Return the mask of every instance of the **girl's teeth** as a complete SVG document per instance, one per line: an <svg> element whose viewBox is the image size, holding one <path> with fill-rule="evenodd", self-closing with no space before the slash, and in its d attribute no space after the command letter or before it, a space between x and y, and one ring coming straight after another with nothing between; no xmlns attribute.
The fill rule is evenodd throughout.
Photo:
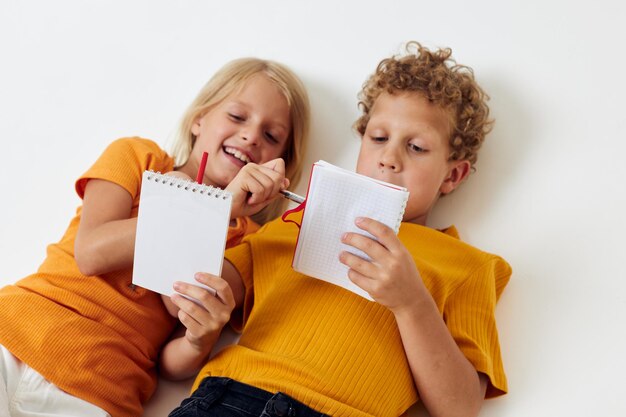
<svg viewBox="0 0 626 417"><path fill-rule="evenodd" d="M247 163L250 162L249 158L244 154L237 150L232 148L226 148L226 151L230 154L243 162Z"/></svg>

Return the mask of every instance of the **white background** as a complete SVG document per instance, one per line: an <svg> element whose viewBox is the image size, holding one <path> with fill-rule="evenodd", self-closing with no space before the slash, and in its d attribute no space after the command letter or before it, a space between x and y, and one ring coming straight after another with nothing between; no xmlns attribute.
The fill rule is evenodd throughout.
<svg viewBox="0 0 626 417"><path fill-rule="evenodd" d="M349 127L357 115L356 92L381 59L398 51L406 40L416 39L431 47L451 46L458 61L474 68L477 78L491 97L490 105L497 124L482 150L476 172L461 189L444 199L431 221L434 226L455 223L468 242L507 258L515 272L498 305L497 316L510 394L485 403L482 416L626 416L624 396L626 292L624 257L625 211L625 60L623 46L626 5L618 1L468 1L266 1L261 2L161 1L54 1L0 0L0 138L1 142L0 283L10 283L34 271L45 255L45 245L59 239L79 202L73 188L74 180L86 170L110 141L122 136L141 135L166 145L188 103L212 73L230 59L251 55L278 60L291 66L303 79L310 93L313 111L313 136L307 164L320 158L353 169L359 142Z"/></svg>

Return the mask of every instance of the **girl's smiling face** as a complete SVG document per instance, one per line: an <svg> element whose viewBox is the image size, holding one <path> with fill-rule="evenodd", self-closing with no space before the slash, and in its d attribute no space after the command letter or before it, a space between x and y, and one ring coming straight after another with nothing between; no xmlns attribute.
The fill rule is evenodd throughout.
<svg viewBox="0 0 626 417"><path fill-rule="evenodd" d="M185 172L194 179L202 153L206 151L209 155L204 176L205 183L224 188L228 185L243 166L249 162L260 164L282 156L286 148L291 136L290 109L286 98L276 85L265 75L257 74L250 78L245 85L195 120L191 130L196 138L189 161L193 164L186 164Z"/></svg>

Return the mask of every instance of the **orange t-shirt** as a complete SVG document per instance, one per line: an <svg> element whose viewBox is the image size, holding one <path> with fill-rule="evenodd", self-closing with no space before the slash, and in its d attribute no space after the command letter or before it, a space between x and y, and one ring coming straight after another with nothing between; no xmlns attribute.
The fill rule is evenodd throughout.
<svg viewBox="0 0 626 417"><path fill-rule="evenodd" d="M291 267L298 231L296 227L279 219L268 223L256 233L245 238L242 244L228 250L225 257L237 268L243 279L246 291L243 309L233 316L236 327L242 327L242 334L237 345L226 347L207 363L196 379L194 389L207 376L227 377L273 392L284 392L318 411L335 416L366 417L370 416L389 417L402 415L418 398L397 325L393 315L388 309L338 286L300 274ZM412 255L421 275L458 347L477 370L489 377L488 397L501 395L508 389L501 359L495 320L495 305L511 274L511 268L502 258L479 250L459 240L453 226L443 232L410 223L402 223L398 236Z"/></svg>
<svg viewBox="0 0 626 417"><path fill-rule="evenodd" d="M81 215L80 207L59 243L48 245L46 258L36 273L0 290L0 343L21 360L64 391L99 406L115 417L138 416L142 414L142 403L149 399L156 386L155 362L158 354L177 322L166 310L159 294L131 285L132 268L96 276L85 276L81 274L74 259L74 243ZM113 142L96 162L76 183L76 191L82 199L88 179L100 179L110 181L119 185L129 192L133 199L131 217L137 217L142 174L145 169L166 172L173 170L174 162L154 141L138 138L124 138ZM236 226L229 229L227 247L238 243L245 234L258 228L250 219L238 219Z"/></svg>

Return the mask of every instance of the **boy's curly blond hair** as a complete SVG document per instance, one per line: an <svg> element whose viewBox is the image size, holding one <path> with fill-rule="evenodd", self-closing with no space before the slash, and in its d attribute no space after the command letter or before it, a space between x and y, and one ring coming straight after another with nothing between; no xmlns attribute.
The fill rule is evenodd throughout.
<svg viewBox="0 0 626 417"><path fill-rule="evenodd" d="M473 70L469 67L457 64L451 57L452 51L448 48L432 51L415 41L406 44L406 54L395 56L382 60L374 73L364 84L358 96L359 104L362 114L353 126L362 137L370 118L370 112L376 100L381 93L418 92L423 94L429 101L442 107L449 113L451 122L450 151L449 160L468 160L473 168L477 158L477 153L482 144L487 133L492 129L493 121L489 119L489 109L486 102L489 98L479 86L474 78Z"/></svg>

